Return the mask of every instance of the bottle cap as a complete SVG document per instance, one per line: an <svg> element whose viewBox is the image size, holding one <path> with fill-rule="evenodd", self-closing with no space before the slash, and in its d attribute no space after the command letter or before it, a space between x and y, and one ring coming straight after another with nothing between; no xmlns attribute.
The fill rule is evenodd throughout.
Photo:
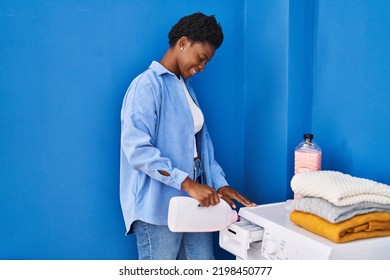
<svg viewBox="0 0 390 280"><path fill-rule="evenodd" d="M230 219L229 219L231 222L232 223L239 221L239 217L236 211L235 210L231 210L230 217Z"/></svg>
<svg viewBox="0 0 390 280"><path fill-rule="evenodd" d="M304 134L304 139L307 139L312 140L314 136L313 134Z"/></svg>

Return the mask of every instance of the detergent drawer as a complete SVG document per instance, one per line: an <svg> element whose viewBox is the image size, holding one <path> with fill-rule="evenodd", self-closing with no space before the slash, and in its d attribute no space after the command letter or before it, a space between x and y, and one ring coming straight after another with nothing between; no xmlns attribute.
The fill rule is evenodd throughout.
<svg viewBox="0 0 390 280"><path fill-rule="evenodd" d="M261 227L241 218L241 220L220 231L219 236L219 243L220 247L242 259L261 259L261 242L263 238L264 229Z"/></svg>

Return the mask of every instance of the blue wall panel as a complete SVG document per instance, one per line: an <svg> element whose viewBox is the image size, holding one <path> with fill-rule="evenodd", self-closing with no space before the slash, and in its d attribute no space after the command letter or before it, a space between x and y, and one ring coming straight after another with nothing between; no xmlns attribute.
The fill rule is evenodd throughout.
<svg viewBox="0 0 390 280"><path fill-rule="evenodd" d="M236 36L241 36L242 4L234 0L225 8L226 2L194 1L179 2L175 1L41 1L2 1L0 11L1 38L0 51L0 90L1 94L0 115L1 119L0 172L1 191L0 202L0 259L128 259L137 258L134 236L124 237L125 230L119 203L119 161L120 109L123 96L131 80L139 73L148 67L153 59L159 60L168 46L167 34L170 28L181 16L199 11L209 14L215 14L223 26L226 38L225 43L209 65L209 70L199 76L195 82L199 87L199 96L216 143L216 151L233 184L242 189L242 133L235 133L242 130L242 106L236 106L240 97L241 77L237 78L242 60L242 46L236 43ZM227 71L227 65L231 66L232 71Z"/></svg>
<svg viewBox="0 0 390 280"><path fill-rule="evenodd" d="M314 73L313 120L313 128L316 132L318 141L323 148L323 165L325 169L339 170L356 176L368 178L390 184L390 175L389 171L390 159L390 81L389 77L390 69L390 1L357 1L345 0L343 1L318 1L317 29L316 33Z"/></svg>
<svg viewBox="0 0 390 280"><path fill-rule="evenodd" d="M313 55L314 33L315 5L316 2L311 0L303 0L299 1L290 1L289 8L288 65L288 100L287 117L288 121L287 128L287 152L286 161L287 167L286 190L286 199L293 196L290 184L290 180L294 174L294 150L296 145L303 140L303 133L316 133L312 129L312 118L313 84ZM317 135L314 136L316 142Z"/></svg>
<svg viewBox="0 0 390 280"><path fill-rule="evenodd" d="M250 196L257 204L285 200L286 196L286 142L287 124L288 52L288 1L275 1L246 1L245 50L245 145L245 185Z"/></svg>

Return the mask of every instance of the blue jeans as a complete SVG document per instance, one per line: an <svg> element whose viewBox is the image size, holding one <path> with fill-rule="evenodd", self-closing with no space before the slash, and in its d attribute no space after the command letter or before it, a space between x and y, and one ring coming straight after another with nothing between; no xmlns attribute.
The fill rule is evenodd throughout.
<svg viewBox="0 0 390 280"><path fill-rule="evenodd" d="M133 223L132 229L136 236L139 259L144 260L214 260L213 241L212 233L207 232L195 233L184 232L186 233L171 232L167 226L155 225L149 224L138 220Z"/></svg>

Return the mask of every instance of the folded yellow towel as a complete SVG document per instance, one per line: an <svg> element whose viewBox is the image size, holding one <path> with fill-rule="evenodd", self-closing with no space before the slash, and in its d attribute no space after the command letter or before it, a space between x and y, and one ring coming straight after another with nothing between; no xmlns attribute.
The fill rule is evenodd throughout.
<svg viewBox="0 0 390 280"><path fill-rule="evenodd" d="M335 242L340 243L361 239L376 237L390 236L390 212L373 212L355 216L347 220L337 223L331 223L313 214L295 210L290 213L290 220L296 224L314 233L329 239Z"/></svg>

